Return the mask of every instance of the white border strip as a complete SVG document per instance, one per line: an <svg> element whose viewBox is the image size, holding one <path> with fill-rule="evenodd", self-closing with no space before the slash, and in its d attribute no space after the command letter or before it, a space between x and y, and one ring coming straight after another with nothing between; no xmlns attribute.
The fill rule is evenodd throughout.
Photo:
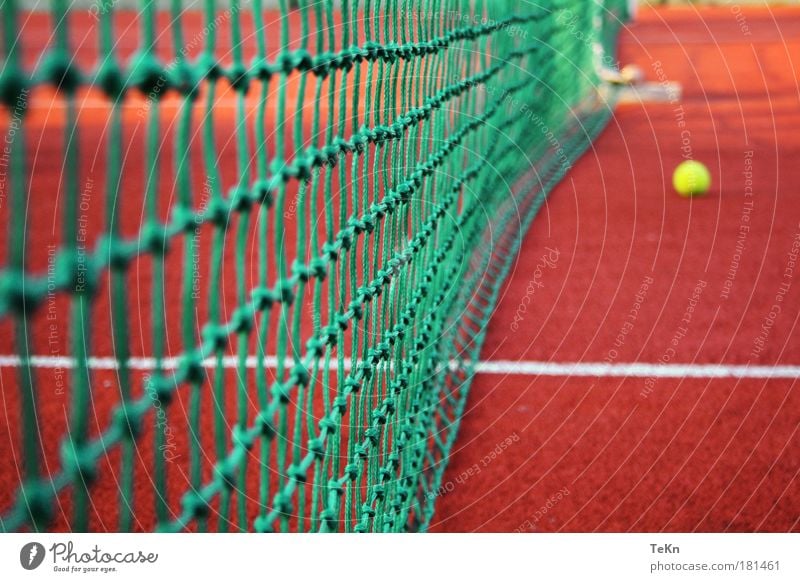
<svg viewBox="0 0 800 582"><path fill-rule="evenodd" d="M503 375L553 376L598 377L719 378L800 379L800 366L790 365L770 366L711 364L591 363L569 363L526 361L494 360L477 362L476 373ZM31 365L36 368L71 369L76 365L72 357L52 356L32 356ZM88 364L91 369L104 370L114 370L118 368L117 360L109 357L91 357ZM128 363L130 369L147 371L156 367L155 358L131 358ZM22 365L22 359L15 355L0 355L0 368L16 368ZM235 356L226 356L221 359L224 368L239 368L239 359ZM165 358L162 362L162 369L172 370L178 368L179 358ZM266 356L264 362L266 368L273 369L277 367L278 361L277 356ZM257 367L257 356L251 355L246 358L245 366L252 369ZM208 358L203 361L203 367L214 368L217 364L216 358ZM344 369L350 371L352 364L351 358L344 358ZM291 358L286 363L291 366Z"/></svg>

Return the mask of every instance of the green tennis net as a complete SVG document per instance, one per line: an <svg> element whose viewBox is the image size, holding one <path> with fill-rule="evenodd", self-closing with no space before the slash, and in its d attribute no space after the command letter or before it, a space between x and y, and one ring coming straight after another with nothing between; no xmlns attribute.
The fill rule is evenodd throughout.
<svg viewBox="0 0 800 582"><path fill-rule="evenodd" d="M0 338L5 429L1 438L1 530L316 531L419 531L428 528L491 313L521 238L549 192L607 122L612 94L605 91L599 70L611 66L616 33L626 16L625 1L612 0L384 0L168 2L70 4L54 0L48 12L30 12L17 0L3 2L3 59L0 86L5 143L0 186L0 225L5 230L0 277Z"/></svg>

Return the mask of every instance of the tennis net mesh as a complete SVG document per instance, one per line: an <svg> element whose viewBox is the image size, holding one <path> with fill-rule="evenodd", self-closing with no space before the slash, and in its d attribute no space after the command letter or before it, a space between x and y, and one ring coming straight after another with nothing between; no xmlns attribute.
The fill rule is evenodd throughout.
<svg viewBox="0 0 800 582"><path fill-rule="evenodd" d="M0 189L2 271L0 275L0 373L5 411L0 449L0 529L211 531L420 531L430 523L490 314L523 234L546 196L604 125L611 109L598 70L608 66L626 3L620 0L552 0L540 6L524 0L375 0L182 2L129 4L107 0L81 5L54 0L48 12L29 11L17 0L3 2L3 55L0 95L5 142Z"/></svg>

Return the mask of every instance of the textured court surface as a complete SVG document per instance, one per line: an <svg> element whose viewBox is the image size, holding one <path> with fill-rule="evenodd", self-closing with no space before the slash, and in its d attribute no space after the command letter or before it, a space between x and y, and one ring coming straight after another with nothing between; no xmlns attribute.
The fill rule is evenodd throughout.
<svg viewBox="0 0 800 582"><path fill-rule="evenodd" d="M800 62L800 11L796 9L743 10L739 16L728 9L686 9L642 11L640 21L622 36L621 61L638 63L651 81L680 81L685 91L680 103L629 105L619 109L611 125L549 199L546 209L527 237L490 329L483 358L565 362L713 363L751 365L796 364L800 361L800 273L797 252L800 245L800 112L797 73ZM433 531L797 531L800 527L800 388L796 379L561 378L515 375L480 375L474 385L455 451L439 497ZM715 182L709 197L688 202L672 194L669 177L686 148L710 167Z"/></svg>

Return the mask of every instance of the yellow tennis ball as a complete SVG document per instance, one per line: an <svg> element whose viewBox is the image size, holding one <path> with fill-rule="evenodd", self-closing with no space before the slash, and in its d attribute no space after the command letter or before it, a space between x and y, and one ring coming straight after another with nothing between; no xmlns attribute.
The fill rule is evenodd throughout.
<svg viewBox="0 0 800 582"><path fill-rule="evenodd" d="M692 160L687 160L678 165L673 174L673 185L678 194L684 197L689 197L703 195L708 191L711 185L711 176L709 171L705 165L700 162Z"/></svg>

